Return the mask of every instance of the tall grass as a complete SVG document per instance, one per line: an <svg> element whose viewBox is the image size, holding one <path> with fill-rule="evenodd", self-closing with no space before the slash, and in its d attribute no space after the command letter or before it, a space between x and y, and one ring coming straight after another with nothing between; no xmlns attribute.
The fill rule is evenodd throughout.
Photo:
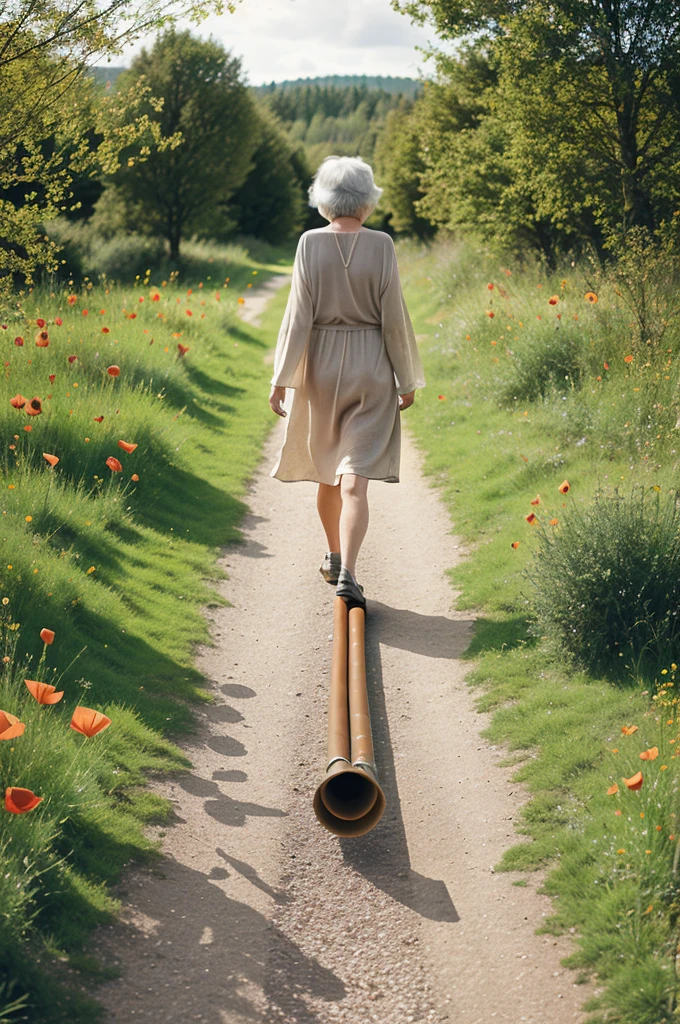
<svg viewBox="0 0 680 1024"><path fill-rule="evenodd" d="M214 562L221 546L239 539L245 489L271 422L267 402L266 332L246 326L236 308L275 266L254 262L242 246L226 251L196 246L193 263L206 273L191 283L144 272L130 287L87 281L78 289L72 281L36 290L26 299L26 318L3 331L4 377L0 416L3 443L0 515L0 708L26 724L23 735L0 743L2 786L23 786L43 798L35 810L19 815L0 810L0 1019L41 1022L96 1020L100 1013L91 999L56 982L51 965L66 956L73 969L88 962L82 955L91 927L114 916L118 907L109 889L130 859L155 857L157 847L144 836L144 823L166 818L169 806L142 790L147 770L178 770L189 765L171 739L192 726L191 702L209 699L193 661L196 644L210 642L203 606L225 602L214 587L221 575ZM77 704L105 712L113 722L105 731L88 739L69 728ZM54 706L39 706L25 686L26 677L55 685L65 696ZM9 402L15 395L41 400L42 412L32 417ZM54 643L44 644L39 635L44 626L55 632ZM48 345L36 345L39 330L47 330ZM43 453L59 458L50 467Z"/></svg>

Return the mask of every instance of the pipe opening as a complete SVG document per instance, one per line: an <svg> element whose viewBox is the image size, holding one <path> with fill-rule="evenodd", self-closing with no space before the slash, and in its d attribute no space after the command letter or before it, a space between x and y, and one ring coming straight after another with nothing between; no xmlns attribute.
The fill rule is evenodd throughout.
<svg viewBox="0 0 680 1024"><path fill-rule="evenodd" d="M333 776L326 782L321 795L324 804L328 811L336 817L347 820L355 820L367 814L375 804L377 797L377 787L373 781L361 772L353 771L343 771Z"/></svg>

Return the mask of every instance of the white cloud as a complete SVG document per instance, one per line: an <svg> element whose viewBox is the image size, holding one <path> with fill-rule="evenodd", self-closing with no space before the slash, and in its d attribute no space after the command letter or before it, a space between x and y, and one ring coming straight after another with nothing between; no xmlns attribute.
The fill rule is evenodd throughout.
<svg viewBox="0 0 680 1024"><path fill-rule="evenodd" d="M422 54L414 47L432 42L433 32L412 24L409 18L393 10L388 0L241 0L234 13L206 19L197 29L188 23L184 25L204 37L211 35L243 60L243 69L250 84L254 85L293 78L340 74L392 75L417 78L423 63ZM147 37L126 54L123 63L127 64L142 45L151 45L154 37Z"/></svg>

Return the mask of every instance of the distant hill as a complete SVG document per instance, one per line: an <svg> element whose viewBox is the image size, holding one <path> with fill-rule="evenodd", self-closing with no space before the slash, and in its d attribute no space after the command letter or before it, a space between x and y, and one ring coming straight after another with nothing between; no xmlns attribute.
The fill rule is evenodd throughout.
<svg viewBox="0 0 680 1024"><path fill-rule="evenodd" d="M94 76L97 82L105 85L108 81L113 85L118 77L127 68L116 66L112 66L108 65L96 66L89 69L90 73Z"/></svg>
<svg viewBox="0 0 680 1024"><path fill-rule="evenodd" d="M332 75L323 77L301 78L294 80L286 80L252 87L256 92L263 93L271 92L275 90L285 90L309 86L331 87L340 88L355 87L380 90L394 94L402 94L414 97L422 88L422 82L411 78L386 76L348 75Z"/></svg>

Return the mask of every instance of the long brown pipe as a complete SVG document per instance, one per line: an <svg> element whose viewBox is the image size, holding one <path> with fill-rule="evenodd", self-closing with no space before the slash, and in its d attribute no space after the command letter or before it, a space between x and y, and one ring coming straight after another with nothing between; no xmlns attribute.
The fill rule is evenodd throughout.
<svg viewBox="0 0 680 1024"><path fill-rule="evenodd" d="M377 778L371 729L366 680L365 657L365 612L358 606L349 607L342 597L336 596L334 604L334 625L328 729L328 761L325 778L317 788L314 799L314 810L321 824L337 836L360 836L371 830L381 818L385 807L385 798Z"/></svg>

